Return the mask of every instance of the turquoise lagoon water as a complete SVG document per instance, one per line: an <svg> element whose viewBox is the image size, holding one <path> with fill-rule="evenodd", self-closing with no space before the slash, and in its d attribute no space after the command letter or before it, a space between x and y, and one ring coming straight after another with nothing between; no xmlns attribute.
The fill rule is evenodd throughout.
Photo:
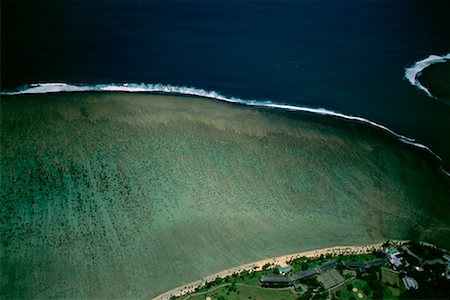
<svg viewBox="0 0 450 300"><path fill-rule="evenodd" d="M1 103L1 271L1 298L147 298L221 270L263 258L334 245L356 245L381 241L388 238L426 240L446 247L450 246L450 185L434 158L426 152L401 143L388 134L365 124L302 113L239 106L196 97L118 93L61 93L42 95L3 96Z"/></svg>

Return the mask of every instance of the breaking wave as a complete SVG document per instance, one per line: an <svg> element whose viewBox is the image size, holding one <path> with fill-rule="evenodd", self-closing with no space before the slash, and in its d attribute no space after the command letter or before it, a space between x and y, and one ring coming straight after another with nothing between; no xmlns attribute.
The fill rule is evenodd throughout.
<svg viewBox="0 0 450 300"><path fill-rule="evenodd" d="M435 98L426 87L423 86L418 79L418 78L423 70L433 64L447 62L445 61L450 60L450 52L446 55L440 56L435 55L431 55L424 59L418 61L412 66L405 69L405 77L411 84L424 91L429 97Z"/></svg>
<svg viewBox="0 0 450 300"><path fill-rule="evenodd" d="M111 92L139 92L158 93L197 96L232 103L250 106L280 109L291 111L298 111L328 116L365 123L385 131L392 135L402 142L427 151L438 159L441 164L441 170L449 177L450 173L445 171L442 167L442 159L428 147L419 143L415 140L401 135L382 125L361 117L349 115L323 108L315 108L285 104L270 101L250 100L246 100L235 97L231 97L225 96L215 91L209 91L192 87L177 86L161 84L130 83L118 84L107 84L81 85L62 83L38 83L36 84L26 85L14 90L2 91L0 95L44 94L48 93L71 92L100 92L104 91ZM428 58L417 63L412 67L405 71L405 77L412 82L418 82L416 77L419 72L431 64L443 61L450 58L450 53L446 56L440 57L432 55ZM430 96L431 95L426 88L422 87ZM413 75L412 70L416 71Z"/></svg>

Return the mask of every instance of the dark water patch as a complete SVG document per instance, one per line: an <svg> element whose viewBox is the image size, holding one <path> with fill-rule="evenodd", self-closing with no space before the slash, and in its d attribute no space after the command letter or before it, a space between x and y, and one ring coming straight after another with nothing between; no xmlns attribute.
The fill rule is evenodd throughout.
<svg viewBox="0 0 450 300"><path fill-rule="evenodd" d="M430 92L434 96L445 101L446 103L450 103L450 61L446 61L446 62L434 64L424 69L418 77L418 79L422 85L426 87Z"/></svg>

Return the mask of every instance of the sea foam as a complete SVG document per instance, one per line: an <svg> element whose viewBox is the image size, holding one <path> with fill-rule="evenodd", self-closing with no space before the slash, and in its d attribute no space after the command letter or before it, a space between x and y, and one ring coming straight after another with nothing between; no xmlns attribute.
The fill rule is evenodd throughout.
<svg viewBox="0 0 450 300"><path fill-rule="evenodd" d="M450 173L445 171L442 167L442 158L435 153L428 147L419 143L414 139L399 134L385 126L362 117L350 115L322 108L315 108L285 104L267 100L245 100L240 98L225 96L215 91L209 91L202 89L192 87L178 86L162 84L129 83L117 84L104 84L84 85L61 83L38 83L23 86L15 90L1 91L0 95L44 94L48 93L71 92L84 92L88 91L95 92L140 92L172 94L203 97L226 102L250 106L280 109L291 111L298 111L350 120L368 124L387 132L402 142L424 150L436 157L441 163L441 171L450 177ZM414 66L406 70L405 77L412 82L418 82L415 78L419 72L431 64L444 61L450 58L450 53L446 56L440 57L433 55L426 59L416 63ZM423 87L423 88L431 97L431 94ZM416 71L413 75L413 70Z"/></svg>
<svg viewBox="0 0 450 300"><path fill-rule="evenodd" d="M435 55L431 55L424 59L418 61L412 66L405 69L405 77L411 84L424 91L429 97L435 98L426 87L423 86L418 79L419 76L423 70L433 64L445 62L450 59L450 52L446 55L441 56Z"/></svg>

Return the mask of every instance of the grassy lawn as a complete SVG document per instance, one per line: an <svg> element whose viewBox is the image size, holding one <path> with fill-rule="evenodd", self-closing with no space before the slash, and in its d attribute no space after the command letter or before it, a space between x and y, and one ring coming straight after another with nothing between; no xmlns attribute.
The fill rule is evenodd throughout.
<svg viewBox="0 0 450 300"><path fill-rule="evenodd" d="M395 283L398 287L400 284L399 275L385 268L382 268L382 280L383 282L387 282L392 285L395 285Z"/></svg>
<svg viewBox="0 0 450 300"><path fill-rule="evenodd" d="M333 295L338 299L361 299L357 296L359 292L363 294L363 298L362 299L370 299L370 295L368 296L363 293L364 288L368 286L366 282L366 281L359 279L355 279L351 282L352 286L358 290L355 292L352 290L349 291L347 288L347 284L345 284L339 288L333 291Z"/></svg>
<svg viewBox="0 0 450 300"><path fill-rule="evenodd" d="M259 287L261 286L260 277L260 275L252 277L251 276L247 276L243 278L237 278L235 282L238 283L244 283L247 285L251 285Z"/></svg>
<svg viewBox="0 0 450 300"><path fill-rule="evenodd" d="M349 291L347 290L345 284L344 286L340 288L335 290L333 293L334 297L337 299L349 299L352 297L356 298L355 297L355 294L351 291Z"/></svg>
<svg viewBox="0 0 450 300"><path fill-rule="evenodd" d="M385 286L383 293L383 300L399 299L396 297L395 297L392 291L392 288L387 286ZM394 289L397 290L399 289Z"/></svg>
<svg viewBox="0 0 450 300"><path fill-rule="evenodd" d="M393 299L399 296L401 292L401 288L402 284L400 282L399 275L395 273L388 270L389 269L382 268L382 279L383 283L388 283L384 293L386 299ZM399 288L392 287L393 285L398 287Z"/></svg>
<svg viewBox="0 0 450 300"><path fill-rule="evenodd" d="M298 297L297 294L292 294L291 290L279 290L263 289L254 287L244 286L240 286L236 285L236 292L230 292L226 286L210 292L200 295L193 295L188 299L203 300L207 298L205 297L209 297L213 300L218 299L228 299L232 300L237 299L255 299L262 300L266 299L270 300L274 299L281 300L285 299L286 300L295 299Z"/></svg>
<svg viewBox="0 0 450 300"><path fill-rule="evenodd" d="M345 284L341 287L332 292L336 299L354 299L358 300L361 299L372 299L373 290L370 290L370 295L365 295L363 291L368 285L365 280L358 279L354 279L351 283L352 283L353 287L359 290L355 292L347 289L347 284ZM383 298L384 300L397 299L400 294L403 290L400 288L393 288L389 286L382 284L384 285ZM397 282L395 280L399 281L398 275L394 273L388 271L386 272L390 273L385 276L384 269L383 272L383 283L387 281L391 283ZM363 298L358 298L358 293L362 293Z"/></svg>

